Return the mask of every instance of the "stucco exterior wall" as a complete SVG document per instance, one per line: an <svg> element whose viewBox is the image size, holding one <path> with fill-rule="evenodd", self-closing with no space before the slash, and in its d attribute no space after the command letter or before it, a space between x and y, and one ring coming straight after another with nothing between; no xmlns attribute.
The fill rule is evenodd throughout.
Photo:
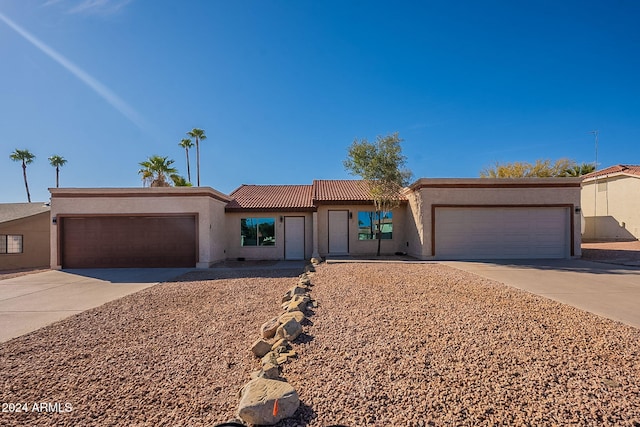
<svg viewBox="0 0 640 427"><path fill-rule="evenodd" d="M10 221L0 224L0 234L11 235L22 235L23 252L16 254L0 254L0 270L18 269L48 267L50 263L50 253L49 249L50 233L50 212L47 211L42 213L25 218Z"/></svg>
<svg viewBox="0 0 640 427"><path fill-rule="evenodd" d="M376 254L377 250L377 240L358 240L358 212L374 211L372 204L355 204L353 205L322 205L318 207L318 247L319 253L323 258L329 254L329 210L344 210L352 213L348 223L349 245L349 255L369 255ZM402 205L392 211L393 227L393 232L392 239L384 239L381 243L381 254L394 254L397 252L406 252L407 248L405 235L406 225L406 205Z"/></svg>
<svg viewBox="0 0 640 427"><path fill-rule="evenodd" d="M433 257L431 244L432 238L432 205L489 206L528 206L567 205L570 209L573 216L573 256L578 258L581 254L581 214L574 209L581 206L579 179L561 178L483 179L421 179L414 186L421 202L422 224L418 230L422 253L417 256L423 259L429 259ZM410 205L415 208L417 202ZM559 186L565 184L570 186Z"/></svg>
<svg viewBox="0 0 640 427"><path fill-rule="evenodd" d="M625 175L616 176L604 177L583 182L581 193L581 201L585 224L585 228L583 236L584 240L640 240L640 177Z"/></svg>
<svg viewBox="0 0 640 427"><path fill-rule="evenodd" d="M197 267L206 268L217 262L225 259L225 247L224 232L226 219L224 209L226 204L225 197L211 188L177 188L109 189L51 189L51 218L75 215L170 214L178 214L195 215L197 220L198 254ZM58 253L58 227L54 224L51 228L50 242L51 246L51 268L61 269Z"/></svg>
<svg viewBox="0 0 640 427"><path fill-rule="evenodd" d="M305 259L311 258L313 240L312 235L313 225L311 212L272 212L226 212L225 240L226 244L226 255L227 259L234 259L243 258L247 260L285 260L285 217L303 217L305 221ZM241 218L272 218L275 222L275 245L271 246L241 246Z"/></svg>

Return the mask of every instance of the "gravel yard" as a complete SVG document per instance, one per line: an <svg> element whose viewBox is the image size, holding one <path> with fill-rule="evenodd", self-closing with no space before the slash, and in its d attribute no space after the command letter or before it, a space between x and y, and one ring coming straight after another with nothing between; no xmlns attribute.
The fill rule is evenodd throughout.
<svg viewBox="0 0 640 427"><path fill-rule="evenodd" d="M293 345L300 358L284 365L283 374L298 391L302 404L295 417L282 422L281 426L375 425L379 426L470 425L617 425L640 426L640 330L438 264L345 263L319 266L312 278L312 296L319 304L307 321L304 335ZM210 271L193 272L178 281L155 286L0 345L0 402L28 404L28 413L0 413L0 425L89 425L210 426L233 417L238 404L237 391L261 365L248 352L262 323L279 313L280 295L297 282L295 274L272 270ZM33 412L33 403L60 403L61 413Z"/></svg>

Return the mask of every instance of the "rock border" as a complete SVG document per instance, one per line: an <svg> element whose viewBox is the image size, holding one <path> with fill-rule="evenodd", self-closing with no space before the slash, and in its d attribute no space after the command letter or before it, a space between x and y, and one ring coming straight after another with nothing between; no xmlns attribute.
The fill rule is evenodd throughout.
<svg viewBox="0 0 640 427"><path fill-rule="evenodd" d="M313 285L310 277L315 271L315 267L321 261L312 257L311 264L306 265L296 284L284 293L280 301L282 313L264 322L259 329L260 336L252 344L250 350L255 357L261 360L261 369L250 374L250 379L237 394L240 399L236 417L228 422L242 423L246 425L274 425L286 418L292 417L300 405L299 395L282 374L282 366L298 356L291 344L304 332L302 324L307 319L306 314L309 310L318 306L317 302L311 298L311 289Z"/></svg>

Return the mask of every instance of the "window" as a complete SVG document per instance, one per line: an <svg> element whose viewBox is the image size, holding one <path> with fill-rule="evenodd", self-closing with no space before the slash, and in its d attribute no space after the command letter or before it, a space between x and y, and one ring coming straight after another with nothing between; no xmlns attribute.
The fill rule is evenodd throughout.
<svg viewBox="0 0 640 427"><path fill-rule="evenodd" d="M360 211L358 214L358 240L372 240L376 239L376 233L378 229L378 220L380 215L381 233L381 239L392 239L393 228L392 219L392 212L368 212Z"/></svg>
<svg viewBox="0 0 640 427"><path fill-rule="evenodd" d="M0 235L0 254L4 254L23 253L23 235Z"/></svg>
<svg viewBox="0 0 640 427"><path fill-rule="evenodd" d="M241 221L241 246L275 246L275 218L243 218Z"/></svg>

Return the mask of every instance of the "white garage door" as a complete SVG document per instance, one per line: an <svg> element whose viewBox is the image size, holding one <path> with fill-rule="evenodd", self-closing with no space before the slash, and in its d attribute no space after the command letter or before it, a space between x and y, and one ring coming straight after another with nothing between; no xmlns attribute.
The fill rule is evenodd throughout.
<svg viewBox="0 0 640 427"><path fill-rule="evenodd" d="M557 207L523 207L517 208L499 207L476 208L454 207L435 207L435 256L440 259L488 259L565 258L570 256L569 208Z"/></svg>

